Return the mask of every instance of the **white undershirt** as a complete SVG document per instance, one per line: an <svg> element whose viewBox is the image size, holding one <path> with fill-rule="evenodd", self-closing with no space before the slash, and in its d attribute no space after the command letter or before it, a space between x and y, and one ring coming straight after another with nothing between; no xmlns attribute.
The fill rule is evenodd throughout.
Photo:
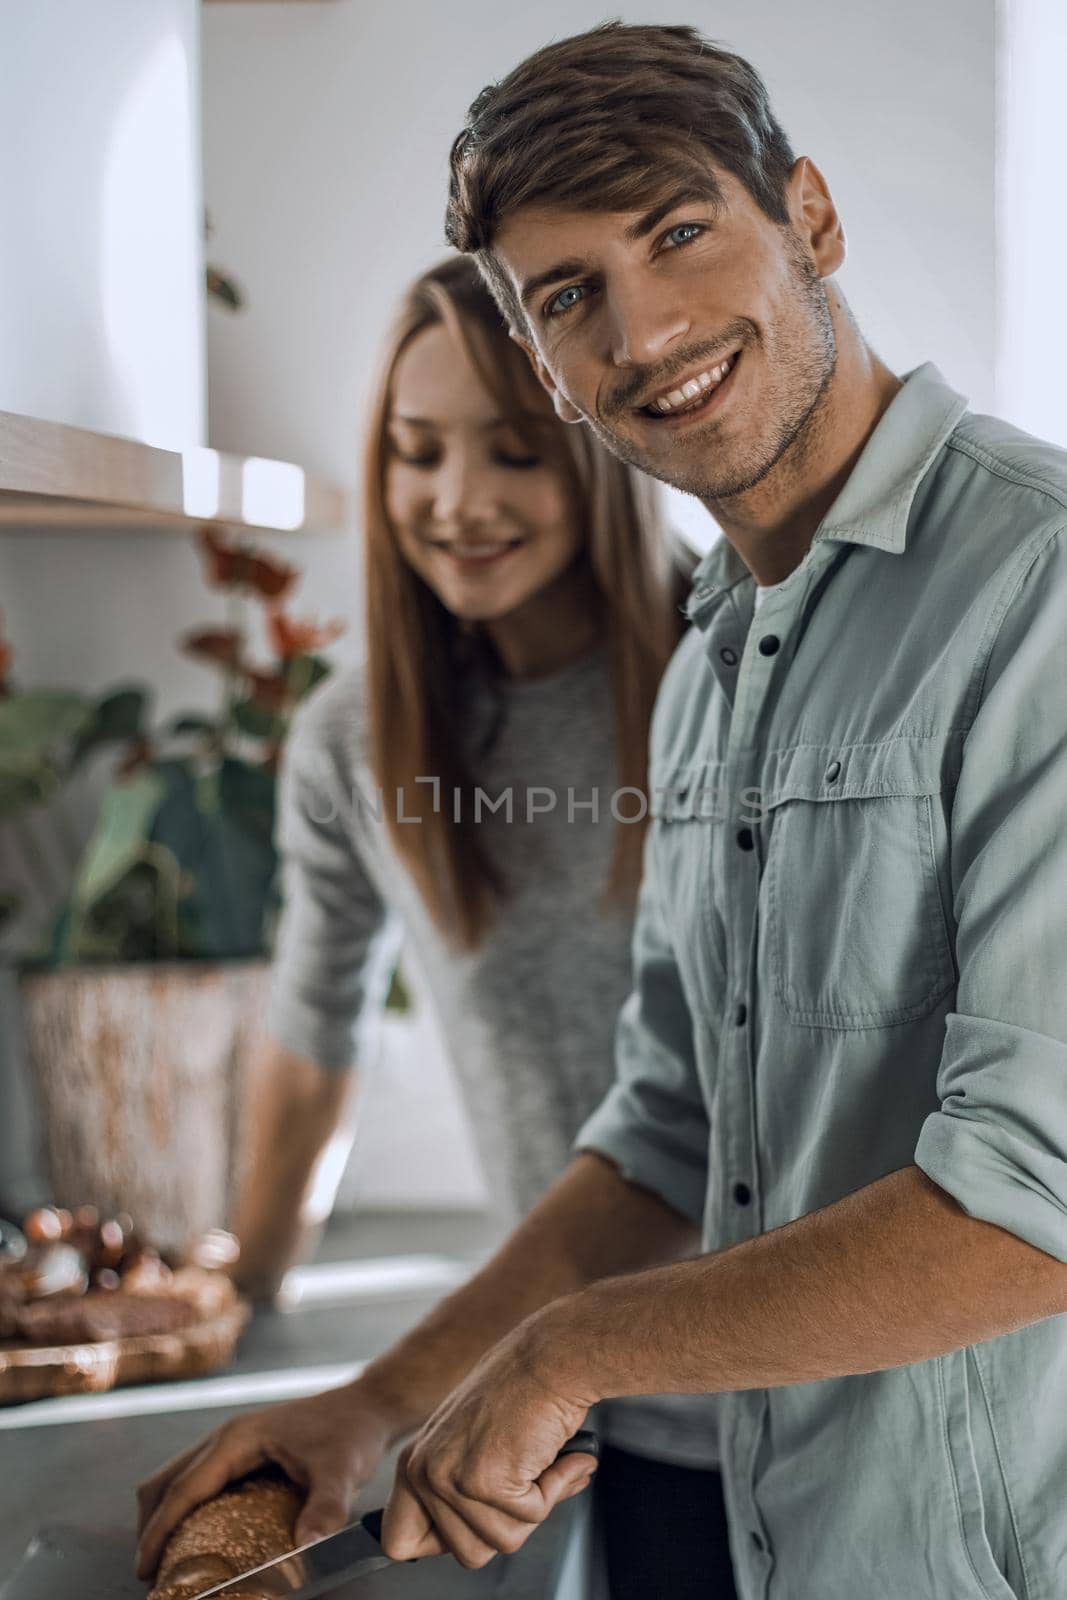
<svg viewBox="0 0 1067 1600"><path fill-rule="evenodd" d="M756 584L754 594L754 614L759 608L767 596L782 586L780 582L779 584L765 586Z"/></svg>

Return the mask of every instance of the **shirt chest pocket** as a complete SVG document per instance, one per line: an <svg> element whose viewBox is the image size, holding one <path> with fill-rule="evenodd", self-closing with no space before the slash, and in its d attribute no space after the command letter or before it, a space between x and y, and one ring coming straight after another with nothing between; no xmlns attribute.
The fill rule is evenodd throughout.
<svg viewBox="0 0 1067 1600"><path fill-rule="evenodd" d="M914 1021L928 1013L956 981L953 947L944 908L944 751L931 740L896 739L834 750L814 746L775 754L762 800L767 848L762 896L761 983L795 1024L831 1029L880 1028Z"/></svg>

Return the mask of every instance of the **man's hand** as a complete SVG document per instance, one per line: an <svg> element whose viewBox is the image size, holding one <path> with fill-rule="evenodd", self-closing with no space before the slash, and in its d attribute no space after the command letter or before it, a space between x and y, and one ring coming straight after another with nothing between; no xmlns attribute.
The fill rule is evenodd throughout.
<svg viewBox="0 0 1067 1600"><path fill-rule="evenodd" d="M467 1392L467 1377L484 1357L486 1384L502 1386L506 1401L494 1400L478 1430L478 1473L504 1458L512 1475L504 1503L509 1535L530 1532L556 1502L577 1490L596 1464L581 1454L553 1463L562 1444L577 1430L591 1402L578 1384L573 1393L559 1392L559 1356L575 1345L574 1293L601 1275L631 1272L691 1250L695 1236L692 1225L646 1189L628 1183L611 1163L598 1156L582 1154L489 1263L345 1389L238 1418L158 1472L140 1491L140 1573L153 1573L169 1532L193 1507L221 1491L229 1481L273 1460L308 1490L308 1501L296 1530L301 1543L343 1527L353 1495L372 1475L385 1451L426 1422L460 1383L456 1404ZM418 1483L421 1439L394 1495L393 1529L405 1552L454 1547L448 1540L424 1537L448 1517L428 1518L407 1482ZM547 1340L543 1318L550 1303L565 1313L558 1334ZM490 1546L482 1539L471 1564L480 1565L507 1542ZM542 1348L554 1352L548 1365L530 1356ZM513 1387L505 1377L509 1362L522 1382ZM451 1402L438 1414L446 1431Z"/></svg>
<svg viewBox="0 0 1067 1600"><path fill-rule="evenodd" d="M353 1498L376 1470L383 1456L405 1429L358 1383L235 1418L172 1461L143 1484L138 1491L139 1519L138 1573L145 1581L154 1574L168 1536L179 1522L198 1505L220 1493L229 1482L269 1463L275 1463L308 1492L295 1532L298 1546L344 1527Z"/></svg>
<svg viewBox="0 0 1067 1600"><path fill-rule="evenodd" d="M388 1555L404 1560L450 1551L465 1568L481 1568L498 1552L514 1553L557 1504L581 1491L589 1484L597 1463L590 1455L578 1453L556 1459L562 1447L582 1425L592 1400L562 1381L545 1377L553 1347L541 1336L540 1317L534 1316L494 1348L434 1414L402 1456L383 1524L383 1545Z"/></svg>

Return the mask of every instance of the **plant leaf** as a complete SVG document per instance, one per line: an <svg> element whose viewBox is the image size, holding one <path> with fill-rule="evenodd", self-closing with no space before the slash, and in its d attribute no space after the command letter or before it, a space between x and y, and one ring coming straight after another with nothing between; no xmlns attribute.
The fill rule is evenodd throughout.
<svg viewBox="0 0 1067 1600"><path fill-rule="evenodd" d="M35 752L44 751L79 735L92 718L94 708L84 696L73 692L52 690L28 690L0 700L0 758L10 752Z"/></svg>
<svg viewBox="0 0 1067 1600"><path fill-rule="evenodd" d="M286 725L284 719L256 703L255 699L245 699L236 702L232 707L232 717L238 729L242 732L256 738L280 738L284 736Z"/></svg>
<svg viewBox="0 0 1067 1600"><path fill-rule="evenodd" d="M16 917L23 906L23 899L16 892L9 890L0 890L0 929Z"/></svg>
<svg viewBox="0 0 1067 1600"><path fill-rule="evenodd" d="M148 702L148 692L140 686L128 686L114 691L101 698L92 711L90 719L77 736L71 765L79 764L91 750L105 743L131 740L145 736L145 714Z"/></svg>
<svg viewBox="0 0 1067 1600"><path fill-rule="evenodd" d="M191 734L200 735L215 735L217 731L217 724L202 714L178 714L166 723L164 731L169 734L175 736Z"/></svg>
<svg viewBox="0 0 1067 1600"><path fill-rule="evenodd" d="M298 700L302 699L324 678L330 675L332 668L329 662L319 655L308 653L300 656L291 661L288 668L290 685Z"/></svg>
<svg viewBox="0 0 1067 1600"><path fill-rule="evenodd" d="M72 892L72 904L84 909L112 889L136 863L145 859L152 822L166 792L165 781L152 768L141 768L131 780L110 786L102 798L96 827L82 858Z"/></svg>
<svg viewBox="0 0 1067 1600"><path fill-rule="evenodd" d="M218 795L219 809L241 828L271 839L273 835L277 779L273 773L261 767L227 757L221 764L218 776Z"/></svg>
<svg viewBox="0 0 1067 1600"><path fill-rule="evenodd" d="M247 830L230 814L222 810L207 820L204 866L197 888L201 953L217 957L259 956L265 948L268 924L275 904L277 859L271 840L260 832Z"/></svg>
<svg viewBox="0 0 1067 1600"><path fill-rule="evenodd" d="M412 1003L410 993L406 984L401 968L398 964L393 971L385 1003L385 1009L399 1013L409 1013L412 1009Z"/></svg>
<svg viewBox="0 0 1067 1600"><path fill-rule="evenodd" d="M10 818L29 808L44 803L55 791L59 784L59 778L53 763L32 753L21 755L0 750L0 818Z"/></svg>

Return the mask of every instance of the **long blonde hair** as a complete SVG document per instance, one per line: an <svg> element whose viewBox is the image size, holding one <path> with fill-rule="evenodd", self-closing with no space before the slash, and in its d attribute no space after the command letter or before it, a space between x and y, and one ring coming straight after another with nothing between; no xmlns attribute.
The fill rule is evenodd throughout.
<svg viewBox="0 0 1067 1600"><path fill-rule="evenodd" d="M472 260L457 255L420 276L407 292L387 342L366 442L364 508L368 651L367 684L371 766L382 794L403 801L383 807L393 844L415 882L435 923L461 946L476 947L488 930L497 902L507 891L481 845L467 806L457 822L420 776L439 778L439 795L471 786L461 735L460 686L480 637L452 615L404 558L387 513L388 430L394 369L403 350L426 327L441 323L460 344L506 419L563 473L581 515L587 563L602 611L614 694L618 784L645 792L648 724L659 679L680 634L684 563L660 523L654 486L601 448L588 429L559 423L547 396L508 331ZM640 872L643 823L617 823L606 901L632 905ZM422 819L419 826L399 825L400 816Z"/></svg>

